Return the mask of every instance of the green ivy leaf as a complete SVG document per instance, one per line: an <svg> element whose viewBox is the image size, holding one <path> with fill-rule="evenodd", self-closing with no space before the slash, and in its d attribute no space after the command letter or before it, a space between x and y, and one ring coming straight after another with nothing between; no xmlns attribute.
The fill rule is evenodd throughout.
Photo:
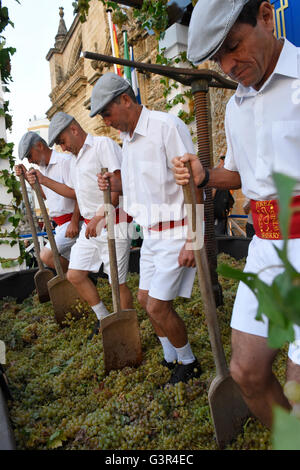
<svg viewBox="0 0 300 470"><path fill-rule="evenodd" d="M279 218L280 226L283 238L288 239L289 224L291 215L290 201L292 194L293 190L298 180L284 174L278 173L273 173L273 178L278 192L279 204Z"/></svg>
<svg viewBox="0 0 300 470"><path fill-rule="evenodd" d="M64 435L62 430L57 430L50 436L47 442L47 447L50 449L54 449L62 446L63 445L63 441L67 439L66 438Z"/></svg>
<svg viewBox="0 0 300 470"><path fill-rule="evenodd" d="M284 301L285 309L286 316L290 319L289 320L296 324L300 326L300 287L298 286L293 286L288 289L288 290L285 295Z"/></svg>
<svg viewBox="0 0 300 470"><path fill-rule="evenodd" d="M274 421L272 434L272 438L273 450L300 450L300 420L285 410L277 406L274 409Z"/></svg>
<svg viewBox="0 0 300 470"><path fill-rule="evenodd" d="M281 328L285 329L287 324L287 320L282 312L281 300L277 289L273 284L270 286L260 280L257 275L254 283L255 287L251 290L256 294L259 305L256 319L261 320L263 314L267 316L271 322Z"/></svg>
<svg viewBox="0 0 300 470"><path fill-rule="evenodd" d="M277 349L281 347L287 342L293 342L295 337L294 333L294 329L292 323L290 322L287 323L286 327L279 327L281 326L274 324L270 319L268 329L268 345L272 348L273 348Z"/></svg>

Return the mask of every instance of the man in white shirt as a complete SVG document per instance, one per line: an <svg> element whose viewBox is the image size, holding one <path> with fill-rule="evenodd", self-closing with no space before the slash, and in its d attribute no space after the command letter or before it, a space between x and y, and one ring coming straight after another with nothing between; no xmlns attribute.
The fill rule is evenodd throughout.
<svg viewBox="0 0 300 470"><path fill-rule="evenodd" d="M246 197L250 198L254 226L256 234L250 244L245 271L260 273L260 278L269 285L281 271L281 263L274 247L283 247L277 217L273 210L278 195L272 176L273 171L291 175L297 179L294 196L295 205L299 205L300 183L300 108L299 104L300 50L285 39L276 39L274 35L273 11L270 3L262 0L213 0L209 2L199 0L193 12L190 25L188 56L196 64L210 58L219 64L223 72L239 83L236 93L229 101L226 109L225 126L227 141L227 151L224 168L205 171L196 155L185 155L174 160L174 174L178 184L186 184L190 178L183 162L191 162L195 182L199 187L236 188L241 187ZM267 343L268 323L266 316L263 322L255 320L258 305L256 297L245 284L240 283L235 301L232 317L232 348L231 373L235 381L240 385L244 398L252 412L269 428L272 422L272 407L275 403L289 410L290 406L278 381L272 371L272 365L279 350L269 348ZM296 341L289 346L287 380L300 381L300 327L294 326ZM296 270L300 271L300 225L294 215L288 244L289 258ZM263 220L275 222L263 225ZM261 207L267 212L262 216Z"/></svg>
<svg viewBox="0 0 300 470"><path fill-rule="evenodd" d="M109 177L113 189L123 190L125 209L143 229L144 238L141 250L140 263L140 278L138 300L147 312L163 348L164 356L163 364L172 371L169 383L174 384L181 381L186 382L191 378L200 376L201 368L191 349L184 322L174 310L172 302L176 296L190 297L195 275L193 250L187 249L187 227L185 219L183 192L175 183L171 168L171 161L178 152L194 151L191 135L184 123L178 118L163 112L151 111L137 103L132 89L126 80L112 73L107 73L100 78L93 89L91 100L91 117L100 114L103 118L106 125L120 130L123 141L123 157L121 170L122 184L110 172L102 178L99 174L99 189L105 189Z"/></svg>
<svg viewBox="0 0 300 470"><path fill-rule="evenodd" d="M105 218L103 193L99 190L97 182L97 174L104 168L108 168L119 180L122 154L119 145L110 138L101 136L93 136L85 132L76 120L71 116L63 112L58 112L52 118L49 128L49 145L57 144L65 151L72 153L71 176L69 184L75 191L81 215L83 216L84 222L78 239L72 248L67 278L76 288L82 298L86 300L96 314L98 321L93 333L98 333L100 326L100 320L109 313L100 298L96 288L88 277L89 272L97 272L103 262L105 271L110 278L109 256L108 252L107 233L105 226ZM129 236L130 230L128 225L131 221L120 207L116 211L115 239L119 281L120 287L120 301L122 309L133 309L133 304L131 292L126 283L128 270L131 240ZM112 203L115 207L119 205L119 192L112 192Z"/></svg>
<svg viewBox="0 0 300 470"><path fill-rule="evenodd" d="M60 262L65 273L68 268L71 249L75 242L78 236L81 224L80 219L80 214L74 190L68 187L62 195L43 185L44 198L46 199L50 218L54 220L57 225L55 231L55 240L60 256ZM36 133L31 131L24 134L19 144L19 156L20 160L27 158L28 162L39 165L41 175L45 179L49 178L64 186L68 185L70 172L70 168L72 159L70 155L59 153L53 149L49 148L44 139ZM46 246L40 252L41 259L48 267L55 268L51 247L49 241ZM22 172L28 181L30 173L23 164L15 166L15 171L18 177Z"/></svg>

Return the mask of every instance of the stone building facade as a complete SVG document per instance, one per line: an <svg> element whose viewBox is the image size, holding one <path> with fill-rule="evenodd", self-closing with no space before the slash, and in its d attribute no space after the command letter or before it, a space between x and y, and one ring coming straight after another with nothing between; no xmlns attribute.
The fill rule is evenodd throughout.
<svg viewBox="0 0 300 470"><path fill-rule="evenodd" d="M90 119L90 98L93 87L100 76L107 71L114 71L113 66L81 57L81 51L96 52L107 55L112 55L108 18L105 8L100 0L91 0L89 12L86 23L81 23L78 14L74 19L72 25L67 30L63 16L63 8L59 11L60 16L59 25L54 45L49 51L46 57L50 64L51 86L50 98L52 103L51 107L47 112L47 116L50 120L57 111L64 111L74 116L86 131L96 135L107 135L120 142L118 132L105 126L100 115ZM233 91L213 88L209 92L211 104L212 122L213 152L214 165L219 157L226 153L226 142L224 130L224 114L226 104ZM135 61L147 63L156 63L159 44L155 36L140 28L136 23L129 8L128 12L129 20L125 25L128 35L128 42L133 46ZM160 82L162 77L157 75L138 72L138 78L141 95L142 103L151 109L165 111L166 99L163 95L164 88ZM124 49L122 33L117 27L120 57L124 57ZM236 211L240 213L243 197L240 192L235 192L236 206ZM202 67L211 68L212 64L205 63ZM186 63L177 65L187 67Z"/></svg>
<svg viewBox="0 0 300 470"><path fill-rule="evenodd" d="M93 87L100 76L107 71L114 71L112 66L80 57L81 51L87 51L96 52L112 56L108 18L103 4L97 0L91 0L89 13L86 23L81 23L77 15L68 31L63 18L63 12L60 8L60 21L57 36L56 34L54 47L50 49L46 57L50 64L51 86L50 98L52 103L51 107L47 112L47 116L50 120L57 111L64 111L74 116L86 131L97 135L102 134L118 139L118 132L107 128L99 115L92 119L89 117L90 107L90 98ZM130 44L134 47L135 60L146 62L155 62L157 43L154 36L148 35L146 31L138 29L132 19L131 26L127 27ZM142 101L147 106L154 109L164 110L163 89L158 76L151 76L139 73L138 78ZM120 51L120 57L123 57L123 45L122 32L118 30L118 39Z"/></svg>

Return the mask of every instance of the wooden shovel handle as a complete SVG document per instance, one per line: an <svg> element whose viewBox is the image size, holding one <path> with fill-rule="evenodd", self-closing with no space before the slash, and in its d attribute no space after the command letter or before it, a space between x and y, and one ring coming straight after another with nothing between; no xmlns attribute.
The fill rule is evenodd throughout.
<svg viewBox="0 0 300 470"><path fill-rule="evenodd" d="M103 191L104 198L105 210L107 233L109 254L110 268L110 273L112 293L114 312L121 313L120 297L119 280L118 275L117 262L115 242L114 227L114 211L112 207L111 198L111 191L109 185L108 189ZM102 168L101 171L102 174L108 172L108 168Z"/></svg>
<svg viewBox="0 0 300 470"><path fill-rule="evenodd" d="M43 270L44 266L41 260L40 255L40 248L36 230L32 213L28 196L28 194L25 182L25 178L22 169L22 173L19 177L21 185L21 189L23 198L25 204L27 216L29 221L31 232L34 244L36 257L37 259L39 270Z"/></svg>
<svg viewBox="0 0 300 470"><path fill-rule="evenodd" d="M208 327L211 346L217 371L217 374L226 375L228 371L226 360L222 344L216 310L216 306L212 286L209 268L205 246L200 249L194 249L194 253L198 276L199 287L204 306L204 311ZM187 209L189 227L195 234L196 225L195 221L196 217L196 204L197 196L190 163L185 164L189 170L190 175L190 180L187 185L183 186L184 198L185 204L191 205L192 209L192 217L190 211Z"/></svg>
<svg viewBox="0 0 300 470"><path fill-rule="evenodd" d="M41 190L39 181L37 179L33 186L36 193L46 228L46 230L51 247L54 259L54 263L57 274L63 280L65 277L62 267L60 262L59 255L56 244L53 234L52 229L47 211L43 198Z"/></svg>

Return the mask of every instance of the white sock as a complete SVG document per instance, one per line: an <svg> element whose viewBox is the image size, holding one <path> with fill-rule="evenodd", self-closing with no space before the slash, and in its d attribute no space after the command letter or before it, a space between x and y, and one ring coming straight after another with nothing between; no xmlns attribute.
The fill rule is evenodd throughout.
<svg viewBox="0 0 300 470"><path fill-rule="evenodd" d="M177 360L177 355L176 351L174 347L170 342L167 337L161 337L157 336L160 341L163 348L164 355L164 359L168 362L172 362Z"/></svg>
<svg viewBox="0 0 300 470"><path fill-rule="evenodd" d="M109 313L104 304L101 300L99 303L93 306L91 306L92 309L96 315L98 320L100 320L106 316L110 314Z"/></svg>
<svg viewBox="0 0 300 470"><path fill-rule="evenodd" d="M184 347L178 348L173 348L175 349L177 354L177 358L178 362L183 364L186 365L192 363L195 359L195 357L193 353L189 341Z"/></svg>

